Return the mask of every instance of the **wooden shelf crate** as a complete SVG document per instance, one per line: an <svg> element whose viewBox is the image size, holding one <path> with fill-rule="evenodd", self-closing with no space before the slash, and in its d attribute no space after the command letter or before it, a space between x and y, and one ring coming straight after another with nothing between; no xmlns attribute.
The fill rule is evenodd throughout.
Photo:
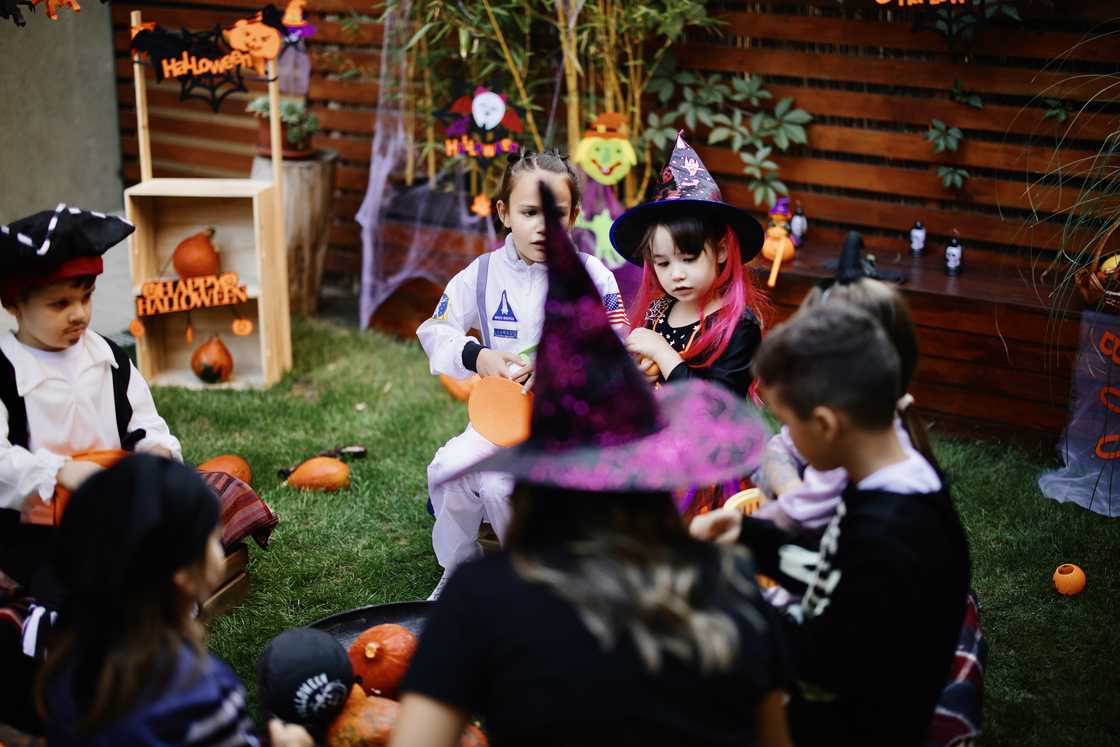
<svg viewBox="0 0 1120 747"><path fill-rule="evenodd" d="M144 317L145 334L137 340L138 368L150 384L205 388L243 388L271 386L291 366L291 344L285 257L279 246L272 182L242 179L184 179L160 178L147 180L125 190L126 213L137 229L131 238L130 261L135 296L146 282L178 279L169 263L173 251L183 239L212 227L215 231L212 241L219 251L222 272L235 272L248 291L248 302L235 305L197 308L188 312L195 333L193 342L186 341L187 312L175 312ZM189 364L192 352L217 332L235 361L230 381L215 385L204 383L194 375ZM251 335L235 337L230 329L236 313L254 323Z"/></svg>

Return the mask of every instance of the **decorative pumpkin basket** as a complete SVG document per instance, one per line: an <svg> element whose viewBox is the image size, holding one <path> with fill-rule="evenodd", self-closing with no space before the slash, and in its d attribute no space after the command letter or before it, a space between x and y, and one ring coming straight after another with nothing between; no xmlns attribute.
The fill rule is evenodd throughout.
<svg viewBox="0 0 1120 747"><path fill-rule="evenodd" d="M1091 261L1084 267L1077 271L1075 282L1086 305L1104 311L1120 313L1120 247L1106 256L1103 263L1101 259L1110 240L1120 225L1120 221L1112 223L1097 243Z"/></svg>

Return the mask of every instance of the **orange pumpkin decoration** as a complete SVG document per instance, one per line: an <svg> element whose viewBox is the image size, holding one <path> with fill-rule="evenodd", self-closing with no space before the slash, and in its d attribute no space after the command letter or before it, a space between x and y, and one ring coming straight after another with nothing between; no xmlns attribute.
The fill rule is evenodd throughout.
<svg viewBox="0 0 1120 747"><path fill-rule="evenodd" d="M454 379L443 374L440 374L439 379L441 383L448 392L454 399L466 402L469 398L470 394L481 380L481 377L476 374L467 379Z"/></svg>
<svg viewBox="0 0 1120 747"><path fill-rule="evenodd" d="M381 747L388 744L399 713L399 702L376 696L367 696L359 685L354 685L342 710L329 727L326 736L326 747ZM476 726L470 723L464 731L460 741L460 747L490 747L486 735Z"/></svg>
<svg viewBox="0 0 1120 747"><path fill-rule="evenodd" d="M235 336L247 336L252 334L254 326L251 320L244 318L239 318L232 323L232 331Z"/></svg>
<svg viewBox="0 0 1120 747"><path fill-rule="evenodd" d="M247 484L252 484L252 469L245 459L235 454L224 454L215 457L199 465L197 469L201 471L214 471L227 473Z"/></svg>
<svg viewBox="0 0 1120 747"><path fill-rule="evenodd" d="M185 239L178 244L172 255L172 263L177 274L182 278L186 278L219 274L220 266L220 260L218 252L210 240L216 231L212 227Z"/></svg>
<svg viewBox="0 0 1120 747"><path fill-rule="evenodd" d="M1074 564L1064 563L1055 570L1052 579L1055 589L1061 594L1067 596L1073 596L1082 592L1086 584L1086 575L1080 567Z"/></svg>
<svg viewBox="0 0 1120 747"><path fill-rule="evenodd" d="M289 486L304 490L335 491L349 486L350 476L350 471L348 466L340 460L332 457L314 457L300 464L288 477L286 482Z"/></svg>
<svg viewBox="0 0 1120 747"><path fill-rule="evenodd" d="M128 326L128 331L133 337L138 339L143 337L146 331L143 322L138 319L133 319Z"/></svg>
<svg viewBox="0 0 1120 747"><path fill-rule="evenodd" d="M401 625L389 623L372 627L362 632L350 647L348 653L356 679L367 693L391 698L396 696L398 687L403 679L417 646L417 635Z"/></svg>
<svg viewBox="0 0 1120 747"><path fill-rule="evenodd" d="M26 499L23 511L25 515L23 520L28 523L51 526L57 526L61 518L71 496L71 492L57 483L50 505L44 503L36 492ZM130 453L119 449L107 449L105 450L92 450L80 452L71 455L71 460L92 462L106 468L111 467Z"/></svg>
<svg viewBox="0 0 1120 747"><path fill-rule="evenodd" d="M213 335L210 339L195 350L191 358L191 366L194 373L203 381L207 383L216 383L228 381L233 371L233 359L229 351L217 335Z"/></svg>
<svg viewBox="0 0 1120 747"><path fill-rule="evenodd" d="M326 740L327 747L377 747L388 743L399 712L399 704L395 701L380 697L367 697L360 686L354 685L341 713L336 717L327 731Z"/></svg>

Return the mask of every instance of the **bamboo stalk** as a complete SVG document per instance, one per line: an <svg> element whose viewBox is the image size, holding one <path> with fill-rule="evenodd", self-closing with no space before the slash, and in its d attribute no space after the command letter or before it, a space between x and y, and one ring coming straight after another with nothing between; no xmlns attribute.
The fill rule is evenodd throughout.
<svg viewBox="0 0 1120 747"><path fill-rule="evenodd" d="M405 96L404 124L406 137L405 152L405 185L411 187L414 181L416 168L415 157L415 124L417 104L413 96ZM404 80L411 83L415 61L415 52L408 50L405 54L405 63Z"/></svg>
<svg viewBox="0 0 1120 747"><path fill-rule="evenodd" d="M569 154L574 154L577 148L581 129L579 111L580 106L578 81L579 63L575 50L575 42L573 28L575 18L569 19L563 0L555 0L555 5L563 57L563 62L567 93L567 118L568 150Z"/></svg>
<svg viewBox="0 0 1120 747"><path fill-rule="evenodd" d="M272 258L279 278L275 292L279 294L280 301L276 321L280 326L281 347L279 352L282 371L290 370L292 363L290 324L290 303L283 190L283 147L281 131L279 83L277 62L274 58L267 63L268 90L270 111L270 128L273 172L274 232L274 245Z"/></svg>
<svg viewBox="0 0 1120 747"><path fill-rule="evenodd" d="M141 181L151 180L153 176L152 169L150 137L146 91L146 78L143 64L138 53L133 55L133 65L138 143L138 152L141 176ZM135 10L130 13L130 23L132 28L140 27L142 21L142 11Z"/></svg>
<svg viewBox="0 0 1120 747"><path fill-rule="evenodd" d="M525 107L527 125L533 138L537 151L543 151L543 144L532 111L532 103L524 86L523 80L515 65L504 35L499 26L490 4L488 0L481 0L501 48L509 71Z"/></svg>
<svg viewBox="0 0 1120 747"><path fill-rule="evenodd" d="M435 143L435 129L432 111L434 107L430 69L428 65L424 65L422 79L425 107L424 111L426 124L425 131L427 143L426 165L429 188L435 189L437 174ZM426 40L422 38L420 42L421 54L426 60L427 57L427 47Z"/></svg>

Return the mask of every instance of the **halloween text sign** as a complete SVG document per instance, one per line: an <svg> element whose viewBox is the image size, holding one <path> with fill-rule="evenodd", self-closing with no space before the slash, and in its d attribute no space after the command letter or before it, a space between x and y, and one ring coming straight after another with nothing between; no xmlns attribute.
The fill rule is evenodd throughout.
<svg viewBox="0 0 1120 747"><path fill-rule="evenodd" d="M239 282L238 274L230 272L217 275L200 276L177 280L156 281L145 283L136 299L136 313L138 317L186 311L199 308L233 305L248 302L248 289Z"/></svg>
<svg viewBox="0 0 1120 747"><path fill-rule="evenodd" d="M175 33L150 22L131 29L131 51L151 60L157 82L167 79L177 80L181 86L180 99L199 98L206 101L217 112L225 97L234 92L247 90L242 80L242 70L249 70L264 76L266 62L277 58L289 33L282 22L283 14L270 4L252 18L239 20L231 26L224 28L217 26L208 31L194 32L184 29Z"/></svg>
<svg viewBox="0 0 1120 747"><path fill-rule="evenodd" d="M445 115L452 120L445 127L446 137L444 141L445 155L449 157L462 156L487 160L502 154L518 152L519 144L511 138L511 134L523 132L522 122L515 109L508 105L506 96L479 85L472 94L463 95L455 101Z"/></svg>

